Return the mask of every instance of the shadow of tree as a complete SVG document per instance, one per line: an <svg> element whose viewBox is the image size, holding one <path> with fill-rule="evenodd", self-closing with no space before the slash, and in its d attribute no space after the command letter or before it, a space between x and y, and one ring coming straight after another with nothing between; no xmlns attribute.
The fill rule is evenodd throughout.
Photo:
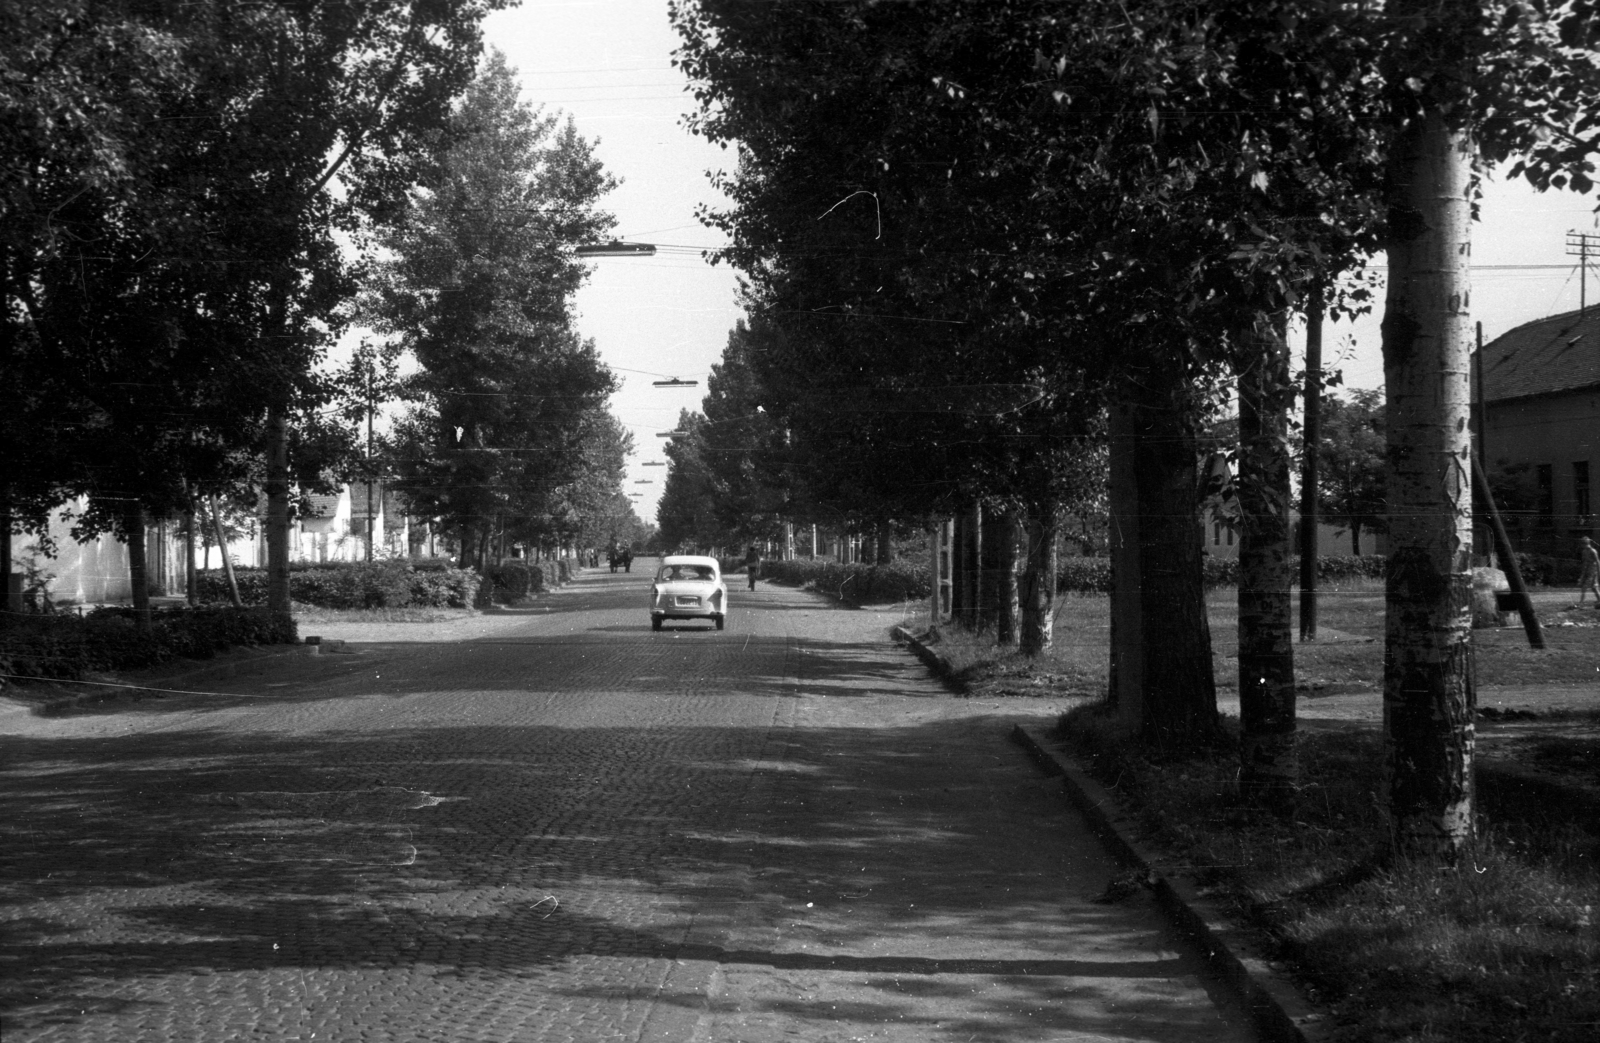
<svg viewBox="0 0 1600 1043"><path fill-rule="evenodd" d="M915 997L942 976L990 976L1013 981L1166 978L1173 961L1104 961L1080 957L981 958L982 948L1012 948L1019 928L1060 906L1060 880L1025 859L983 802L950 796L980 783L956 778L930 792L925 756L989 726L969 719L886 729L808 729L431 725L309 735L205 729L90 739L7 739L4 746L9 802L0 865L7 924L0 946L0 1000L18 1029L109 1011L95 1001L106 981L303 967L380 970L430 962L467 974L551 969L583 956L677 960L875 975L899 998L877 1010L826 1012L829 1019L914 1018ZM746 948L704 940L746 929L756 906L795 915L810 905L832 912L802 948ZM959 925L961 955L860 955L866 943L943 920ZM997 1008L976 1038L1038 1039L1024 1020ZM1110 938L1128 933L1118 911L1095 908L1084 928Z"/></svg>

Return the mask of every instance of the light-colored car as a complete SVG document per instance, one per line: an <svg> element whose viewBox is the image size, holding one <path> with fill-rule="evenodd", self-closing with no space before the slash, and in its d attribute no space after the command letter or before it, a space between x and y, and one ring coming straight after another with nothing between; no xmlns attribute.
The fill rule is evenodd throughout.
<svg viewBox="0 0 1600 1043"><path fill-rule="evenodd" d="M650 613L653 630L660 630L665 619L711 619L719 631L725 628L727 593L716 558L706 556L674 555L663 558L651 588Z"/></svg>

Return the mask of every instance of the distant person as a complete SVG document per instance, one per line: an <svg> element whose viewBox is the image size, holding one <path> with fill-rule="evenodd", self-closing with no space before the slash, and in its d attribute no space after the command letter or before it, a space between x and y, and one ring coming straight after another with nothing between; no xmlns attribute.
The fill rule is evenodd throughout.
<svg viewBox="0 0 1600 1043"><path fill-rule="evenodd" d="M624 547L621 552L621 560L625 572L631 573L631 564L633 559L633 555L630 548Z"/></svg>
<svg viewBox="0 0 1600 1043"><path fill-rule="evenodd" d="M1596 608L1600 610L1600 551L1589 537L1580 537L1580 551L1579 606L1583 604L1585 599L1591 591L1595 594Z"/></svg>
<svg viewBox="0 0 1600 1043"><path fill-rule="evenodd" d="M756 585L756 581L760 574L762 561L756 546L752 544L749 546L744 560L748 579L749 590L753 591Z"/></svg>

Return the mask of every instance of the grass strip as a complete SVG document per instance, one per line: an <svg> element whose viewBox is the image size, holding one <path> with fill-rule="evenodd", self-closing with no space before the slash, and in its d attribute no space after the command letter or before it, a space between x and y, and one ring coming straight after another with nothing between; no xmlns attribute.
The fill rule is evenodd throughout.
<svg viewBox="0 0 1600 1043"><path fill-rule="evenodd" d="M1551 829L1532 822L1480 821L1481 839L1470 863L1453 868L1380 859L1386 827L1381 805L1382 739L1370 730L1332 729L1301 734L1302 790L1296 813L1283 819L1240 803L1234 780L1237 765L1227 750L1176 760L1153 760L1118 734L1116 722L1097 705L1084 705L1063 715L1060 732L1093 774L1110 787L1144 832L1143 842L1166 853L1166 871L1184 873L1205 890L1232 899L1241 916L1265 930L1317 1002L1331 1010L1341 1038L1382 1041L1592 1041L1600 1024L1600 943L1593 916L1600 897L1595 837L1574 827Z"/></svg>

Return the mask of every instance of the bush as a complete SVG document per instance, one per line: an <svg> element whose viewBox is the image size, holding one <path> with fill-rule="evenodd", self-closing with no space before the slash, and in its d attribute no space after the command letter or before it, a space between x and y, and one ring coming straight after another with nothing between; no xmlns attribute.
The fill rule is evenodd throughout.
<svg viewBox="0 0 1600 1043"><path fill-rule="evenodd" d="M148 633L137 630L132 608L102 608L84 616L15 616L0 633L0 672L26 677L76 680L86 672L131 669L152 666L178 658L209 658L230 647L293 643L298 641L294 621L255 609L177 607L152 612L152 625Z"/></svg>
<svg viewBox="0 0 1600 1043"><path fill-rule="evenodd" d="M450 566L448 562L428 561L388 560L371 563L329 563L292 566L290 574L291 601L335 609L423 607L467 607L473 604L480 580L475 573ZM267 578L265 569L234 569L241 599L245 605L264 605L267 600ZM226 575L218 569L197 574L197 590L203 603L226 603L229 599Z"/></svg>
<svg viewBox="0 0 1600 1043"><path fill-rule="evenodd" d="M1331 580L1355 578L1382 579L1386 577L1386 559L1380 555L1344 555L1340 556L1318 556L1318 578ZM1292 563L1294 574L1298 576L1300 557L1296 556Z"/></svg>
<svg viewBox="0 0 1600 1043"><path fill-rule="evenodd" d="M515 603L528 596L530 592L537 589L533 571L521 563L500 565L489 565L482 570L486 589L479 592L487 595L488 602L506 604Z"/></svg>
<svg viewBox="0 0 1600 1043"><path fill-rule="evenodd" d="M865 603L922 599L931 596L931 577L926 563L898 560L887 565L843 564L831 561L807 559L762 561L762 576L767 579L802 586L838 596L850 601ZM743 569L742 558L733 567Z"/></svg>
<svg viewBox="0 0 1600 1043"><path fill-rule="evenodd" d="M1062 593L1109 593L1113 587L1110 559L1101 557L1062 557L1059 562L1057 577L1057 592ZM1385 558L1375 555L1358 556L1324 556L1319 558L1319 577L1323 579L1343 579L1355 577L1383 579ZM1238 559L1226 559L1207 556L1203 560L1204 583L1207 589L1238 585ZM1299 557L1291 560L1292 575L1298 577Z"/></svg>
<svg viewBox="0 0 1600 1043"><path fill-rule="evenodd" d="M489 587L488 596L491 601L504 604L516 603L532 594L541 592L551 587L550 578L555 570L549 562L536 563L518 562L487 566L484 570L485 581Z"/></svg>
<svg viewBox="0 0 1600 1043"><path fill-rule="evenodd" d="M1110 593L1112 586L1111 559L1099 557L1062 557L1058 560L1056 589L1058 593Z"/></svg>
<svg viewBox="0 0 1600 1043"><path fill-rule="evenodd" d="M1530 586L1575 586L1580 574L1580 562L1576 557L1568 559L1548 555L1518 552L1516 556L1524 582Z"/></svg>

